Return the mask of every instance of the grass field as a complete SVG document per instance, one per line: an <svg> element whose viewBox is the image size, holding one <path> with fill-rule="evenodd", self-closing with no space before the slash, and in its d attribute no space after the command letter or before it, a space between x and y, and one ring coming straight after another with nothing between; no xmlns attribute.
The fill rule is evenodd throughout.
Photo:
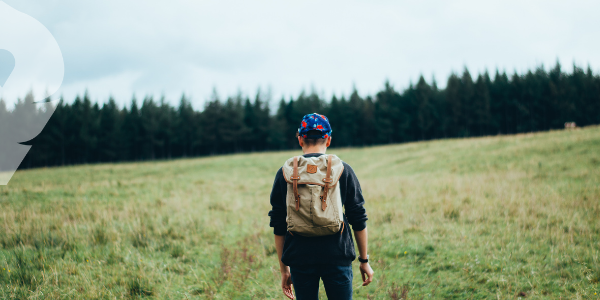
<svg viewBox="0 0 600 300"><path fill-rule="evenodd" d="M366 200L372 265L376 279L369 287L360 287L358 264L354 264L355 299L600 299L600 126L580 130L456 140L448 140L354 149L331 149L352 166L360 180ZM0 188L0 299L22 298L35 299L110 299L135 297L169 299L283 299L272 232L268 226L269 194L277 168L297 151L236 155L157 162L94 165L18 171L8 185Z"/></svg>

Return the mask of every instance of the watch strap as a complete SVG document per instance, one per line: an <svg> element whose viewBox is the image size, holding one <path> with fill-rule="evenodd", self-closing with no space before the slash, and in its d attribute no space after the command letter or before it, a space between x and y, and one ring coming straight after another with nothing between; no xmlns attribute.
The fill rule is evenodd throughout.
<svg viewBox="0 0 600 300"><path fill-rule="evenodd" d="M358 258L359 262L364 263L368 263L369 261L369 256L368 254L366 259L362 259L359 255Z"/></svg>

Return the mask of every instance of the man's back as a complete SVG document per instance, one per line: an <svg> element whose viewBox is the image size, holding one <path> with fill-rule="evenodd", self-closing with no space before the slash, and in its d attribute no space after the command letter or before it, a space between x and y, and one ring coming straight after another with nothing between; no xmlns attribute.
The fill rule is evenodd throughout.
<svg viewBox="0 0 600 300"><path fill-rule="evenodd" d="M274 234L286 237L283 252L282 262L289 266L312 264L350 265L356 258L355 250L350 228L360 231L366 227L367 216L364 207L364 200L358 180L352 169L347 163L343 162L344 169L339 179L341 198L345 212L344 217L345 229L342 233L318 237L305 237L298 235L292 235L287 231L286 210L287 183L280 168L276 174L271 195L272 210L268 213L271 218L270 226L274 228ZM317 157L326 154L318 153L304 154L304 157Z"/></svg>

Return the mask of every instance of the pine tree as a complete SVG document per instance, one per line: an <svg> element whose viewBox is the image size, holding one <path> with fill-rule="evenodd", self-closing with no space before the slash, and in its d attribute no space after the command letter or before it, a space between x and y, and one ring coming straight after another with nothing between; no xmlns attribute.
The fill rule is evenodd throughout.
<svg viewBox="0 0 600 300"><path fill-rule="evenodd" d="M357 138L361 136L360 128L365 127L365 118L363 117L365 106L364 100L358 93L356 87L353 87L352 92L349 98L347 105L347 112L346 116L347 120L345 129L348 131L349 138L347 144L349 146L357 145Z"/></svg>
<svg viewBox="0 0 600 300"><path fill-rule="evenodd" d="M174 134L176 135L176 142L179 149L177 153L184 157L193 156L195 147L197 147L198 143L199 134L198 130L197 113L194 111L191 103L183 93L177 110L177 119L175 123L176 130Z"/></svg>
<svg viewBox="0 0 600 300"><path fill-rule="evenodd" d="M416 125L418 129L419 135L419 140L424 140L429 139L433 135L431 131L435 121L434 112L433 92L431 88L421 75L419 79L415 88Z"/></svg>
<svg viewBox="0 0 600 300"><path fill-rule="evenodd" d="M461 128L463 130L458 133L460 137L468 137L473 135L477 131L474 126L476 117L475 110L474 108L478 105L475 103L479 100L475 98L475 93L474 84L471 75L466 66L460 81L460 91L462 107L462 111Z"/></svg>
<svg viewBox="0 0 600 300"><path fill-rule="evenodd" d="M282 98L279 103L278 108L274 116L271 117L271 122L272 126L270 127L269 136L269 149L280 150L287 149L287 137L294 134L293 130L289 130L289 125L285 116L287 105L286 101Z"/></svg>
<svg viewBox="0 0 600 300"><path fill-rule="evenodd" d="M141 147L143 159L153 159L157 158L156 154L157 148L163 147L164 141L159 139L159 131L160 127L159 118L159 110L152 96L146 96L143 101L140 110L140 131L142 139Z"/></svg>
<svg viewBox="0 0 600 300"><path fill-rule="evenodd" d="M256 94L255 101L253 107L253 113L255 117L254 131L255 141L254 149L261 151L268 149L269 139L269 128L271 128L271 121L269 105L270 99L270 93L264 93L259 89Z"/></svg>
<svg viewBox="0 0 600 300"><path fill-rule="evenodd" d="M475 89L474 94L473 108L474 116L473 125L474 123L473 129L476 134L480 136L488 134L489 131L491 115L490 106L491 98L490 100L489 84L490 80L487 72L485 72L484 75L479 75L476 81L474 88Z"/></svg>
<svg viewBox="0 0 600 300"><path fill-rule="evenodd" d="M449 120L448 122L449 126L448 131L450 137L456 137L460 135L464 131L462 119L465 117L463 113L463 97L461 97L461 85L460 80L456 74L452 73L449 78L447 82L445 93L446 108L446 114Z"/></svg>
<svg viewBox="0 0 600 300"><path fill-rule="evenodd" d="M222 115L218 117L218 130L221 141L221 146L217 153L231 153L240 152L243 144L243 134L247 132L244 123L244 113L241 98L229 97L223 106L221 112Z"/></svg>
<svg viewBox="0 0 600 300"><path fill-rule="evenodd" d="M114 99L110 97L108 102L104 104L100 112L100 133L98 143L99 161L106 162L114 162L120 159L121 154L120 144L121 146L119 135L121 131L122 121L120 112Z"/></svg>
<svg viewBox="0 0 600 300"><path fill-rule="evenodd" d="M123 127L123 144L126 149L126 160L138 160L142 159L142 145L143 137L141 136L142 132L141 125L142 127L140 114L135 96L133 96L131 102L129 111L125 107L122 113L125 115Z"/></svg>
<svg viewBox="0 0 600 300"><path fill-rule="evenodd" d="M158 122L159 126L158 133L158 138L161 142L162 146L159 150L159 157L164 158L172 158L174 153L174 148L176 145L177 140L176 129L176 122L177 114L174 108L167 103L164 96L160 100L158 110Z"/></svg>
<svg viewBox="0 0 600 300"><path fill-rule="evenodd" d="M374 108L374 113L376 134L376 143L380 144L389 143L393 143L397 141L398 129L398 122L401 122L398 117L400 114L399 108L400 96L394 89L390 83L386 81L384 86L384 90L377 93Z"/></svg>

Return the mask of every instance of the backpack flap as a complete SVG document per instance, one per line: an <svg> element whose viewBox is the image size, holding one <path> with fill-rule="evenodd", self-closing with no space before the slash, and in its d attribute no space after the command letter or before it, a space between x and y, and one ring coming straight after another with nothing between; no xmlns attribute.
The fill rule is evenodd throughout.
<svg viewBox="0 0 600 300"><path fill-rule="evenodd" d="M322 155L318 157L309 157L297 156L298 162L298 174L301 174L296 184L308 184L319 185L323 187L326 187L326 182L323 181L327 176L328 157L331 157L331 175L330 177L331 181L328 185L330 188L336 185L344 169L341 159L335 155ZM294 156L286 161L283 167L283 175L287 183L294 184L292 179L294 172Z"/></svg>
<svg viewBox="0 0 600 300"><path fill-rule="evenodd" d="M298 156L291 158L284 164L283 169L284 177L287 182L293 184L295 208L298 212L301 199L298 194L297 185L302 184L318 185L322 187L323 192L320 197L321 203L321 208L324 212L327 206L327 199L329 191L336 186L344 169L342 161L335 155L322 155L318 157L308 157Z"/></svg>

